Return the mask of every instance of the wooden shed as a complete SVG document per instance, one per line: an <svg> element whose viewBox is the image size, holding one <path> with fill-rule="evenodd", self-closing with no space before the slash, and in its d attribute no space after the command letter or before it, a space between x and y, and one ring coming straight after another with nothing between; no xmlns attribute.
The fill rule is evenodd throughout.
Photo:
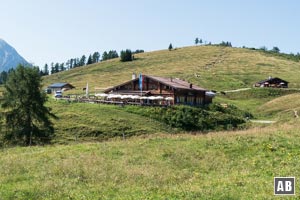
<svg viewBox="0 0 300 200"><path fill-rule="evenodd" d="M49 91L50 89L52 93L55 93L57 91L64 91L69 90L75 88L74 86L69 83L54 83L49 86L48 87Z"/></svg>
<svg viewBox="0 0 300 200"><path fill-rule="evenodd" d="M254 87L264 87L281 88L288 88L288 83L290 83L286 81L277 77L274 78L270 77L268 79L260 81L254 84Z"/></svg>

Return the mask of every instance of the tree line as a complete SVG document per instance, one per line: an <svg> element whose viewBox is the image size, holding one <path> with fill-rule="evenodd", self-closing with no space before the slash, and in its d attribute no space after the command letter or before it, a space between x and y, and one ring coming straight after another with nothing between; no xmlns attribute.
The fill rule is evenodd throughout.
<svg viewBox="0 0 300 200"><path fill-rule="evenodd" d="M242 46L242 48L245 48L251 50L255 50L260 51L267 54L272 54L270 55L281 57L286 59L296 61L294 62L299 62L300 60L300 54L298 51L296 54L292 53L284 53L280 51L279 47L275 46L274 46L270 49L269 49L265 46L259 47L261 48L257 48ZM204 44L205 45L220 46L229 47L233 47L230 41L222 41L221 43L217 44L212 44L211 42L203 41L203 39L196 37L194 41L195 45L201 44L200 45ZM169 46L169 50L171 50L173 48L171 43Z"/></svg>
<svg viewBox="0 0 300 200"><path fill-rule="evenodd" d="M115 50L112 50L108 51L104 51L102 55L98 52L95 52L87 57L87 56L83 55L79 58L73 58L69 59L65 62L61 63L55 63L53 62L49 65L46 63L43 68L43 69L40 70L40 75L44 76L47 75L57 73L63 71L69 70L75 68L84 66L116 58L119 58L119 53ZM120 61L125 62L134 60L134 54L142 53L145 51L141 49L137 49L137 50L133 52L129 49L125 49L127 50L122 50L120 53ZM1 80L4 80L5 83L5 78L7 74L3 74L3 79L1 78L2 76L0 75L0 84L2 83Z"/></svg>
<svg viewBox="0 0 300 200"><path fill-rule="evenodd" d="M68 70L79 67L91 64L100 62L100 53L98 52L93 52L95 53L91 54L87 57L84 55L83 55L79 58L73 58L69 59L65 62L61 63L55 63L53 62L49 65L46 63L43 68L43 69L40 70L40 74L43 76L44 75L49 75L50 73L52 74L63 71Z"/></svg>
<svg viewBox="0 0 300 200"><path fill-rule="evenodd" d="M250 50L260 51L260 52L274 56L277 56L285 59L290 60L297 62L299 62L300 60L300 54L299 52L295 54L293 53L285 53L281 52L279 47L275 46L271 49L266 48L268 47L263 46L259 48L251 48L243 46L242 48L246 48Z"/></svg>

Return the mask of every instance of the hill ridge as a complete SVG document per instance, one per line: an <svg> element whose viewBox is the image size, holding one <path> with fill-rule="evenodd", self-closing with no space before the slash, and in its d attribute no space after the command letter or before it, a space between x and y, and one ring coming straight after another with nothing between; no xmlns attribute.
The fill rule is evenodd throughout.
<svg viewBox="0 0 300 200"><path fill-rule="evenodd" d="M192 46L179 48L171 51L167 50L161 50L135 54L135 60L131 62L120 62L119 58L69 70L45 77L44 81L45 85L55 82L69 82L77 87L76 93L80 93L80 90L86 85L87 80L91 88L98 87L103 88L121 83L130 80L133 72L138 73L149 74L164 77L177 77L191 82L202 87L215 90L230 90L248 87L252 87L253 83L266 78L270 75L274 77L277 76L290 82L290 87L296 88L300 88L300 81L296 75L300 70L300 63L265 54L261 52L242 48L238 48L214 46Z"/></svg>

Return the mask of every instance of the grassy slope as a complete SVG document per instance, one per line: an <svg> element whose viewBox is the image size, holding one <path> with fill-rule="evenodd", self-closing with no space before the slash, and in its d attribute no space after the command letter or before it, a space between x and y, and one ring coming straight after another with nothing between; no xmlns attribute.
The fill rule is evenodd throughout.
<svg viewBox="0 0 300 200"><path fill-rule="evenodd" d="M270 127L237 132L212 133L200 136L182 135L152 135L169 131L161 123L126 112L115 106L87 104L69 104L65 102L49 101L48 105L59 118L55 123L56 135L55 142L64 143L94 140L97 134L105 133L101 140L112 135L121 136L124 130L125 135L149 133L145 138L133 138L123 141L113 141L98 143L87 143L25 148L20 147L0 149L0 199L144 199L162 199L166 197L174 199L273 199L273 176L300 176L298 168L300 163L299 154L300 143L298 139L300 130L298 119L292 119L288 125L274 125ZM251 86L255 82L271 75L280 77L289 81L291 87L300 87L300 81L296 75L300 70L299 63L266 56L261 53L244 49L203 46L183 48L172 51L161 51L139 54L135 56L137 60L127 63L121 63L117 59L48 76L44 80L45 85L55 82L65 81L74 84L77 88L73 93L82 93L81 89L88 80L90 88L97 87L107 87L130 79L131 72L141 72L147 74L185 78L208 89L225 90ZM296 101L298 94L289 94L285 96L255 97L256 93L247 92L217 97L216 101L233 103L242 108L270 117L276 117L282 113L289 117L291 110L300 106ZM201 77L194 77L195 72Z"/></svg>
<svg viewBox="0 0 300 200"><path fill-rule="evenodd" d="M227 90L246 87L250 87L256 82L260 80L265 79L270 75L274 77L277 76L290 82L290 87L300 87L300 80L297 75L300 71L300 63L287 60L276 57L272 57L263 53L246 49L236 48L230 48L210 46L196 46L192 47L186 47L171 51L165 50L143 53L135 55L136 60L132 62L127 62L123 63L116 59L74 69L49 76L44 78L44 85L46 86L54 82L69 82L78 88L72 91L74 93L82 93L82 89L88 81L90 90L92 94L95 87L105 88L131 79L132 72L169 77L169 76L178 77L192 82L208 89L221 90ZM196 77L195 74L200 75L200 77Z"/></svg>
<svg viewBox="0 0 300 200"><path fill-rule="evenodd" d="M55 125L55 132L56 136L53 141L55 143L66 143L73 142L97 140L101 141L113 137L123 137L123 132L126 137L134 135L158 133L163 133L168 131L168 127L157 121L138 115L126 112L118 106L98 104L70 103L63 101L50 100L48 104L52 109L53 113L59 118L53 121Z"/></svg>
<svg viewBox="0 0 300 200"><path fill-rule="evenodd" d="M263 112L272 116L272 115L279 119L284 120L286 120L294 118L294 111L295 109L298 113L299 116L300 114L300 101L297 100L300 98L300 94L298 93L294 93L296 94L291 94L276 98L263 104L264 105L259 106L257 110L260 112Z"/></svg>
<svg viewBox="0 0 300 200"><path fill-rule="evenodd" d="M246 87L250 87L259 80L265 79L270 75L280 77L289 81L292 88L300 88L300 80L297 75L300 71L300 63L291 61L278 57L273 57L264 53L240 48L233 48L210 46L196 46L192 47L186 47L171 51L165 50L143 53L135 55L136 61L123 63L116 59L74 69L60 73L45 77L44 82L44 86L54 82L69 82L74 84L77 88L69 93L83 94L82 88L86 86L86 82L89 82L90 93L93 94L95 87L104 88L129 80L132 72L163 76L179 77L187 80L206 88L216 90L229 90ZM257 108L276 97L256 97L252 95L248 98L231 98L220 96L215 99L215 101L223 103L223 102L235 104L240 108L251 112L259 118L267 118L272 117ZM247 95L247 91L240 93L240 96ZM195 74L201 76L196 78Z"/></svg>
<svg viewBox="0 0 300 200"><path fill-rule="evenodd" d="M253 88L249 90L231 93L227 93L226 95L218 94L214 101L216 102L233 104L242 109L251 112L257 118L263 118L267 119L276 118L283 112L287 112L299 108L299 102L295 101L297 98L300 90L294 89L285 89L257 88ZM287 119L291 119L291 116L284 115Z"/></svg>
<svg viewBox="0 0 300 200"><path fill-rule="evenodd" d="M195 136L187 135L154 135L144 138L131 138L127 140L121 140L98 143L85 143L67 146L63 145L25 148L21 147L2 149L0 153L0 173L0 197L5 199L152 199L273 199L273 176L300 176L299 167L300 163L299 154L300 143L299 139L300 127L287 125L279 128L255 129L246 131L211 134Z"/></svg>

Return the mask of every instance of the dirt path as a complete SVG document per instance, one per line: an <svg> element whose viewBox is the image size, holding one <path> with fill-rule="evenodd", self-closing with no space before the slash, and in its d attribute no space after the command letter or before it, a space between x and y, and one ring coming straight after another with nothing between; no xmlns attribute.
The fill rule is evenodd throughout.
<svg viewBox="0 0 300 200"><path fill-rule="evenodd" d="M223 91L226 93L236 92L248 90L252 89L250 88L240 88L242 89L231 90L227 91Z"/></svg>
<svg viewBox="0 0 300 200"><path fill-rule="evenodd" d="M276 123L276 121L270 120L249 120L254 123L258 123L269 124Z"/></svg>

